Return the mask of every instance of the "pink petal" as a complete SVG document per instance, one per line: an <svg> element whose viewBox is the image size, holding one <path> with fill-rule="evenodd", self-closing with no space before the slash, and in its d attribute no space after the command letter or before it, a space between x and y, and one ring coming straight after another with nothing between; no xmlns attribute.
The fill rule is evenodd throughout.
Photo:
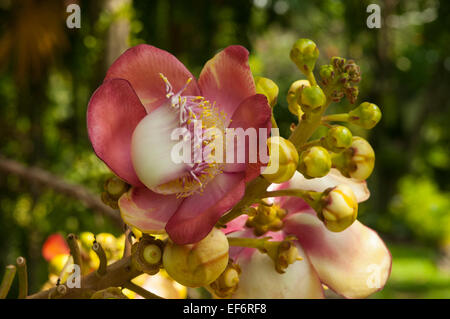
<svg viewBox="0 0 450 319"><path fill-rule="evenodd" d="M304 260L297 261L289 266L284 274L280 274L275 270L273 261L265 254L260 253L258 250L250 248L243 249L235 261L239 264L242 271L239 282L238 288L232 298L251 298L278 299L291 298L314 299L323 298L323 292L321 283L302 248L297 244L299 254Z"/></svg>
<svg viewBox="0 0 450 319"><path fill-rule="evenodd" d="M288 183L288 188L292 188L322 192L328 188L336 186L340 184L345 184L349 186L354 192L358 202L362 202L366 200L370 197L370 191L368 190L366 182L344 177L339 171L335 169L331 169L330 173L323 177L319 178L310 179L306 179L300 172L296 172L294 176Z"/></svg>
<svg viewBox="0 0 450 319"><path fill-rule="evenodd" d="M221 229L224 234L230 234L235 232L244 230L246 222L248 218L248 215L244 214L234 219L230 222L226 224L226 227Z"/></svg>
<svg viewBox="0 0 450 319"><path fill-rule="evenodd" d="M257 94L245 99L239 106L234 113L228 129L235 129L236 134L240 133L237 129L243 128L244 132L248 129L254 129L255 147L251 147L249 136L245 136L245 143L241 144L237 142L237 137L233 139L232 143L228 143L227 148L234 148L234 158L226 158L228 163L224 167L224 172L235 172L246 171L246 181L251 180L260 175L261 160L259 156L260 148L264 148L264 154L267 154L266 148L267 148L266 140L270 136L271 122L271 110L266 97L260 94ZM237 153L246 154L244 163L239 163ZM262 132L265 140L260 140L260 130L266 130ZM257 162L251 163L252 157Z"/></svg>
<svg viewBox="0 0 450 319"><path fill-rule="evenodd" d="M146 114L145 110L133 89L128 81L121 79L115 79L104 82L94 93L89 102L87 113L87 122L88 134L95 152L99 158L103 160L118 176L130 184L138 186L143 184L139 180L134 170L131 159L131 140L134 129L141 120Z"/></svg>
<svg viewBox="0 0 450 319"><path fill-rule="evenodd" d="M197 242L204 238L211 230L222 215L236 204L243 196L245 191L244 173L233 173L235 174L222 173L210 181L203 192L186 198L181 206L167 224L166 230L172 240L178 244L188 244Z"/></svg>
<svg viewBox="0 0 450 319"><path fill-rule="evenodd" d="M376 232L356 221L347 229L339 233L328 231L320 220L312 212L291 215L285 219L285 233L296 235L323 283L338 293L348 298L361 298L366 297L382 288L390 275L392 259L389 251Z"/></svg>
<svg viewBox="0 0 450 319"><path fill-rule="evenodd" d="M228 119L232 117L234 112L242 101L248 97L254 95L256 92L254 81L248 62L248 57L249 53L244 47L235 45L228 47L217 54L210 60L205 65L199 77L198 84L202 93L211 103L215 101L217 106L225 113Z"/></svg>
<svg viewBox="0 0 450 319"><path fill-rule="evenodd" d="M165 233L164 229L167 222L184 200L175 196L177 195L162 195L155 193L144 187L133 187L126 193L122 195L118 202L122 218L126 224L135 227L144 232L149 233Z"/></svg>
<svg viewBox="0 0 450 319"><path fill-rule="evenodd" d="M142 44L129 49L124 53L112 64L107 73L105 80L116 78L120 78L128 80L131 84L148 113L149 113L163 103L166 99L166 93L165 84L159 74L162 73L169 81L173 88L174 94L182 89L189 77L193 79L195 78L178 59L168 52L149 45ZM187 95L199 96L199 88L193 80L182 94Z"/></svg>

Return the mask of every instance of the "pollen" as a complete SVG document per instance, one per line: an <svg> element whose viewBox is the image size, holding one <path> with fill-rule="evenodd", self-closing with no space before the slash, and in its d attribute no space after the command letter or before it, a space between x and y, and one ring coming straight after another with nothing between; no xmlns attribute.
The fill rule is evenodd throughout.
<svg viewBox="0 0 450 319"><path fill-rule="evenodd" d="M166 96L170 102L169 105L173 110L179 114L179 127L187 129L191 137L191 162L187 163L188 169L185 174L178 178L158 186L158 190L164 193L176 193L178 197L186 197L198 193L202 193L209 181L222 172L223 166L223 162L222 158L216 158L216 154L223 154L223 141L217 142L217 135L225 133L226 114L218 109L215 102L212 103L202 96L196 96L182 95L193 78L188 78L184 86L176 93L173 92L173 87L167 78L163 74L159 74L165 85Z"/></svg>

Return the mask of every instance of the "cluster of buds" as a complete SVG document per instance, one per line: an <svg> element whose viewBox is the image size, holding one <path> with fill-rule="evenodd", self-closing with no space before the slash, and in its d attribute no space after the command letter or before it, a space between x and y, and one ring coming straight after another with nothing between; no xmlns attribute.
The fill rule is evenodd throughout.
<svg viewBox="0 0 450 319"><path fill-rule="evenodd" d="M228 256L229 246L228 241L225 235L217 228L215 228L203 239L195 244L179 245L174 243L169 240L164 249L163 258L163 265L169 276L184 286L193 287L198 287L207 286L216 280L224 271L228 265L229 255Z"/></svg>
<svg viewBox="0 0 450 319"><path fill-rule="evenodd" d="M331 93L331 99L335 102L339 102L345 95L352 105L354 103L359 93L358 87L356 85L361 81L361 74L359 66L352 60L347 61L343 58L339 57L331 57L331 64L321 66L319 73L321 78L321 82Z"/></svg>
<svg viewBox="0 0 450 319"><path fill-rule="evenodd" d="M340 171L344 176L354 178L360 180L365 180L370 176L374 168L375 158L375 152L369 143L364 139L360 137L353 137L352 140L351 146L344 151L344 152L333 154L332 159L332 165Z"/></svg>
<svg viewBox="0 0 450 319"><path fill-rule="evenodd" d="M278 205L274 204L268 206L261 204L257 208L251 207L248 211L249 218L247 219L246 226L253 229L255 236L260 236L270 231L280 231L283 227L283 219L287 214L286 210L282 209Z"/></svg>
<svg viewBox="0 0 450 319"><path fill-rule="evenodd" d="M101 198L104 203L114 209L118 209L118 201L122 194L123 194L129 190L130 186L119 178L114 176L107 179L104 184L104 189L101 194Z"/></svg>
<svg viewBox="0 0 450 319"><path fill-rule="evenodd" d="M269 156L269 160L268 165L261 175L271 183L282 183L289 180L295 174L299 160L299 155L294 145L290 141L279 136L272 136L267 141Z"/></svg>
<svg viewBox="0 0 450 319"><path fill-rule="evenodd" d="M318 205L317 214L319 218L330 231L337 232L343 231L351 225L356 220L358 209L358 205L356 197L350 187L344 184L342 184L335 187L325 190L322 194Z"/></svg>
<svg viewBox="0 0 450 319"><path fill-rule="evenodd" d="M241 269L238 264L236 264L230 259L228 264L226 268L223 272L215 281L211 283L209 287L213 292L217 296L221 298L227 298L231 297L238 288L239 280L239 276L241 273Z"/></svg>

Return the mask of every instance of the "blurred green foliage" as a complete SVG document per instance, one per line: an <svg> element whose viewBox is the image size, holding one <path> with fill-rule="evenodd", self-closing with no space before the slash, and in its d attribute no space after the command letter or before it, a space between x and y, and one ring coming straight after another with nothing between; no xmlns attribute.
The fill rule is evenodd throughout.
<svg viewBox="0 0 450 319"><path fill-rule="evenodd" d="M153 0L106 0L98 1L78 0L82 13L80 29L68 29L64 23L67 15L63 1L42 0L0 1L0 154L28 165L37 165L69 180L83 185L98 195L109 172L105 165L94 156L86 133L85 116L87 104L92 93L100 84L115 52L114 45L122 43L121 33L110 30L126 30L125 47L146 42L174 53L197 77L205 62L219 50L230 44L240 44L251 50L250 63L254 74L271 78L280 86L280 93L275 114L283 136L289 136L289 128L295 118L289 113L285 99L290 83L302 77L289 58L289 51L294 41L301 37L311 38L317 43L321 53L318 65L325 64L335 55L355 59L362 71L359 102L370 101L380 106L384 117L375 129L368 131L349 125L354 134L367 138L374 147L377 156L375 172L368 182L372 194L371 199L360 207L360 220L381 232L384 238L427 244L434 252L450 235L449 219L450 165L450 102L448 95L450 74L450 2L441 0L349 1L327 0L310 1L292 0ZM87 231L121 233L110 221L90 211L78 202L35 184L23 181L13 175L0 172L0 269L22 254L29 260L31 290L36 291L47 279L47 266L40 255L41 245L49 234ZM382 28L368 30L366 7L371 3L381 4ZM349 111L353 106L345 102L332 107L334 111ZM393 279L409 272L393 269ZM378 296L390 297L400 296L393 292Z"/></svg>

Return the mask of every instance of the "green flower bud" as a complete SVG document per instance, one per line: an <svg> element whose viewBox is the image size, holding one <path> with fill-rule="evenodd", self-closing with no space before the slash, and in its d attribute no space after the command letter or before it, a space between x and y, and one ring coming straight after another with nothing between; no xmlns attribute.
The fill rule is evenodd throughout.
<svg viewBox="0 0 450 319"><path fill-rule="evenodd" d="M255 236L261 236L269 231L277 231L281 230L284 224L283 219L287 214L286 210L280 208L276 203L271 206L259 205L253 214L249 215L246 226L253 229Z"/></svg>
<svg viewBox="0 0 450 319"><path fill-rule="evenodd" d="M321 209L318 214L318 216L329 230L335 232L339 232L344 230L350 226L356 220L358 209L358 205L356 197L350 187L344 184L342 184L335 187L327 189L322 195L321 204Z"/></svg>
<svg viewBox="0 0 450 319"><path fill-rule="evenodd" d="M213 282L220 276L227 266L229 257L228 256L229 245L226 237L218 228L215 228L203 239L195 244L183 245L176 244L169 241L164 249L163 258L163 265L169 276L181 284L190 287L197 287L206 286Z"/></svg>
<svg viewBox="0 0 450 319"><path fill-rule="evenodd" d="M270 79L256 76L254 77L256 89L256 93L260 94L264 94L267 98L270 106L272 107L276 104L278 95L279 93L279 89L275 82L274 82Z"/></svg>
<svg viewBox="0 0 450 319"><path fill-rule="evenodd" d="M120 196L124 193L129 189L129 185L119 178L115 176L112 177L105 180L104 189L110 197L111 198L116 200L120 198Z"/></svg>
<svg viewBox="0 0 450 319"><path fill-rule="evenodd" d="M334 69L332 65L322 65L320 68L319 74L322 80L322 82L324 85L328 85L334 78L335 77L335 73Z"/></svg>
<svg viewBox="0 0 450 319"><path fill-rule="evenodd" d="M382 115L380 110L377 105L367 102L362 102L358 107L353 110L349 112L349 122L362 127L366 129L370 129L374 127L380 120Z"/></svg>
<svg viewBox="0 0 450 319"><path fill-rule="evenodd" d="M288 181L294 174L297 168L299 158L298 153L294 145L290 141L279 136L272 136L267 141L269 156L269 161L267 167L262 174L265 179L272 183L282 183Z"/></svg>
<svg viewBox="0 0 450 319"><path fill-rule="evenodd" d="M300 100L302 107L303 111L307 112L312 111L316 111L326 103L326 97L324 93L320 87L316 85L317 86L306 87L302 90Z"/></svg>
<svg viewBox="0 0 450 319"><path fill-rule="evenodd" d="M308 74L313 71L317 59L319 55L319 51L316 45L312 40L306 39L300 39L295 42L290 52L290 58L304 74Z"/></svg>
<svg viewBox="0 0 450 319"><path fill-rule="evenodd" d="M373 149L367 141L360 137L353 137L351 146L343 152L338 154L334 154L332 158L333 166L337 168L344 176L354 178L360 180L365 180L370 176L373 170L375 161L375 154Z"/></svg>
<svg viewBox="0 0 450 319"><path fill-rule="evenodd" d="M311 86L308 80L298 80L294 82L293 82L290 87L287 96L288 108L291 113L295 115L300 116L303 114L301 107L298 103L299 96L300 96L302 91L305 87L309 87Z"/></svg>
<svg viewBox="0 0 450 319"><path fill-rule="evenodd" d="M351 146L352 140L352 135L351 131L347 128L343 126L334 126L327 131L327 134L322 141L322 145L329 150L336 153L342 152L346 149Z"/></svg>
<svg viewBox="0 0 450 319"><path fill-rule="evenodd" d="M344 66L346 61L344 58L338 57L332 57L331 59L331 63L334 68L338 73L342 73L344 70Z"/></svg>
<svg viewBox="0 0 450 319"><path fill-rule="evenodd" d="M299 163L298 170L303 174L305 178L313 178L322 177L328 174L331 168L331 158L329 152L324 148L320 146L314 146L306 150L301 153Z"/></svg>

